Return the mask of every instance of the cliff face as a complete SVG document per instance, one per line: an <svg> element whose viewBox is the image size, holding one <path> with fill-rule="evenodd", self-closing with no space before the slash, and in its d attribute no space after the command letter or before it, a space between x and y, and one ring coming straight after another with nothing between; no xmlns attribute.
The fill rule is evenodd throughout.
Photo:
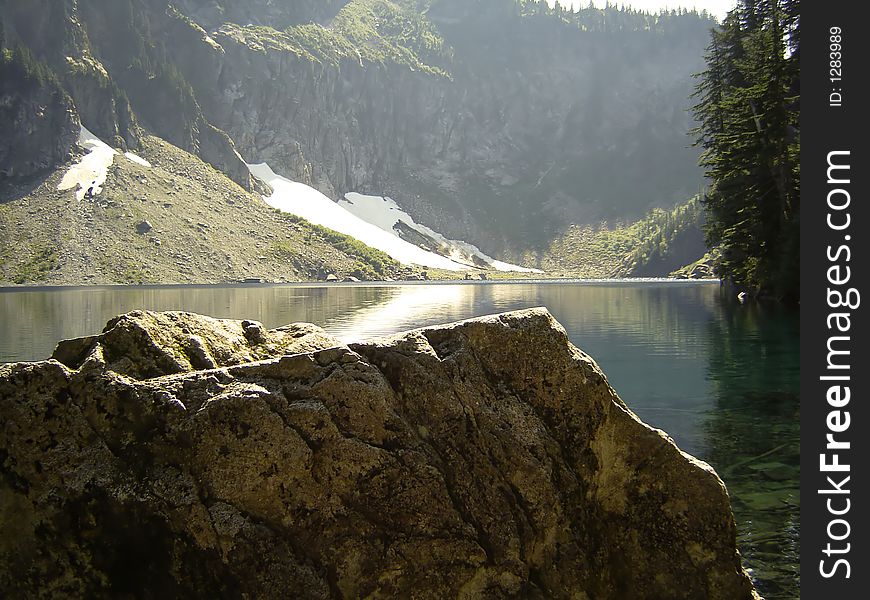
<svg viewBox="0 0 870 600"><path fill-rule="evenodd" d="M317 22L325 22L332 18L348 0L295 0L291 1L259 0L228 1L222 0L180 0L174 4L206 28L215 28L226 22L245 23L270 26L280 30L300 23Z"/></svg>
<svg viewBox="0 0 870 600"><path fill-rule="evenodd" d="M6 43L9 47L20 45L27 47L36 59L52 70L65 90L73 100L76 112L85 126L107 142L125 149L138 147L138 128L127 99L112 81L103 64L93 56L86 31L79 14L77 1L69 0L36 0L27 3L4 0L0 5L0 21L4 27Z"/></svg>
<svg viewBox="0 0 870 600"><path fill-rule="evenodd" d="M155 134L199 156L247 188L251 184L242 160L266 161L281 174L308 183L336 199L349 190L390 195L417 220L453 238L470 240L489 253L507 258L544 247L569 225L637 219L654 206L671 206L693 194L701 180L694 150L686 149L692 72L699 71L711 21L696 14L650 17L635 13L586 9L579 14L542 11L537 4L500 0L457 2L453 0L339 0L320 2L185 0L170 4L162 0L40 0L24 3L3 0L0 9L8 44L23 43L57 72L74 101L84 124L107 142L136 147L139 123Z"/></svg>
<svg viewBox="0 0 870 600"><path fill-rule="evenodd" d="M0 57L0 177L26 177L43 172L69 157L72 146L78 137L79 123L72 101L53 76L38 65L29 54L20 51L15 53L5 51Z"/></svg>
<svg viewBox="0 0 870 600"><path fill-rule="evenodd" d="M218 321L184 313L131 313L109 322L103 335L61 343L52 361L0 366L0 591L9 596L230 596L330 598L353 597L505 597L746 599L757 597L740 563L726 489L710 467L680 452L669 438L639 421L616 395L594 362L568 342L565 332L544 309L532 309L401 334L391 339L342 346L312 326L297 325L266 332L255 322Z"/></svg>
<svg viewBox="0 0 870 600"><path fill-rule="evenodd" d="M102 0L37 0L25 3L4 0L0 5L0 19L8 46L22 45L30 49L35 57L54 72L65 90L71 97L82 123L96 135L108 143L123 150L139 148L142 133L139 121L154 133L181 148L197 155L245 188L250 189L250 176L231 139L205 119L187 84L179 77L159 32L171 31L171 24L177 15L166 3L155 0L133 0L122 2L109 2Z"/></svg>

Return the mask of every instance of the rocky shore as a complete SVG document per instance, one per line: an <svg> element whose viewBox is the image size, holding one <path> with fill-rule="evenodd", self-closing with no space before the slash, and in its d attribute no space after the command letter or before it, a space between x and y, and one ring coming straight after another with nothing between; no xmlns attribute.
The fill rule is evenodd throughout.
<svg viewBox="0 0 870 600"><path fill-rule="evenodd" d="M294 324L268 331L255 321L218 320L188 313L131 312L111 320L101 335L61 342L50 361L0 365L0 597L493 598L758 599L736 548L734 522L725 486L710 466L680 451L667 435L642 423L618 397L592 359L569 342L564 330L545 309L530 309L403 333L389 338L344 345L311 324Z"/></svg>

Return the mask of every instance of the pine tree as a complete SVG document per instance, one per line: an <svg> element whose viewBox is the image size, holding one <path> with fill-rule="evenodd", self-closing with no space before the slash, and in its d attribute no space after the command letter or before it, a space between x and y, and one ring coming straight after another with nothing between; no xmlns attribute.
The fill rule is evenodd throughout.
<svg viewBox="0 0 870 600"><path fill-rule="evenodd" d="M719 29L712 32L706 57L707 69L699 75L695 96L699 103L693 108L698 122L697 143L705 149L700 161L712 183L705 198L708 244L722 248L719 275L760 292L797 300L799 283L796 245L798 241L799 183L797 96L799 92L799 73L796 54L799 41L798 3L794 0L741 0Z"/></svg>

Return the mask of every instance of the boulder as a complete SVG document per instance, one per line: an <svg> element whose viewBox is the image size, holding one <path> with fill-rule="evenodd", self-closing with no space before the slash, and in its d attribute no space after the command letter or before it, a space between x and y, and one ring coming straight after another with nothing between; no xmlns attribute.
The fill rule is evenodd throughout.
<svg viewBox="0 0 870 600"><path fill-rule="evenodd" d="M50 361L2 365L0 374L0 597L171 597L346 598L357 597L474 598L757 599L736 549L735 527L725 486L709 466L681 452L667 435L642 423L619 399L594 361L570 343L564 330L545 309L531 309L408 332L384 339L342 346L312 326L298 325L267 331L259 323L220 320L183 313L131 313L112 320L101 335L61 343Z"/></svg>
<svg viewBox="0 0 870 600"><path fill-rule="evenodd" d="M712 279L716 278L716 265L719 261L721 252L718 248L714 248L692 264L685 266L670 273L668 276L680 279Z"/></svg>
<svg viewBox="0 0 870 600"><path fill-rule="evenodd" d="M143 235L147 233L153 229L153 225L147 220L143 220L136 224L136 230L138 234Z"/></svg>

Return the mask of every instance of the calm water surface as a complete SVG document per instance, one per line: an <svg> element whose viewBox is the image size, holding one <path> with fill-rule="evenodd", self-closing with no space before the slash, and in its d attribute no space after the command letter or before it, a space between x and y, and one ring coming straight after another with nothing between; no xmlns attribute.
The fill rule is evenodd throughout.
<svg viewBox="0 0 870 600"><path fill-rule="evenodd" d="M0 362L45 359L59 339L97 333L111 317L133 309L186 310L224 318L257 319L270 328L296 321L312 321L346 341L519 308L546 306L566 328L572 341L596 359L623 400L645 421L668 432L683 449L712 463L728 487L738 523L740 548L762 594L769 598L799 598L799 474L798 313L777 306L742 305L722 295L717 283L518 283L386 285L80 288L25 291L0 291Z"/></svg>

